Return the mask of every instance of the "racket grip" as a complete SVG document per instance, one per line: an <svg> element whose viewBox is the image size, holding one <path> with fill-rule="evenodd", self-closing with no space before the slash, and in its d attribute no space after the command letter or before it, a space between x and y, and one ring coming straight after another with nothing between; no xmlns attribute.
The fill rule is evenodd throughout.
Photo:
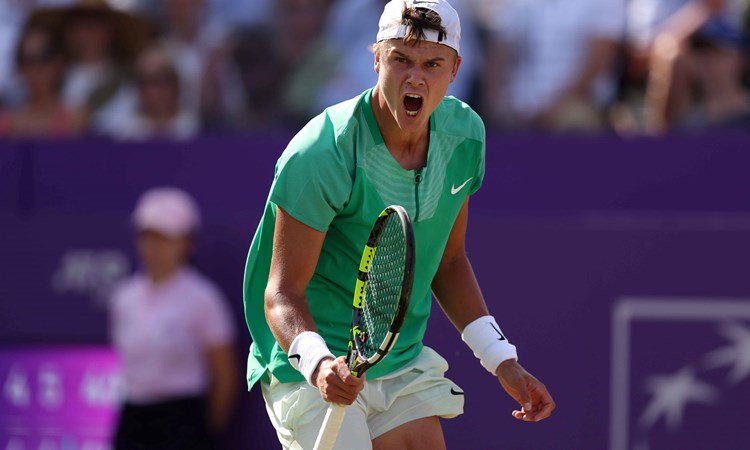
<svg viewBox="0 0 750 450"><path fill-rule="evenodd" d="M314 446L314 450L329 450L333 449L337 437L345 415L346 407L338 404L331 404L328 409L318 436Z"/></svg>

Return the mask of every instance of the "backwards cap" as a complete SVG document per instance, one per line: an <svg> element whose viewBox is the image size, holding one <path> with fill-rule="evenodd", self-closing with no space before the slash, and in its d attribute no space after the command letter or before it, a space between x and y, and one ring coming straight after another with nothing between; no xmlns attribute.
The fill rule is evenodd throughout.
<svg viewBox="0 0 750 450"><path fill-rule="evenodd" d="M433 30L425 30L425 40L449 46L459 52L460 33L461 29L458 15L454 8L445 0L391 0L385 6L379 22L379 29L376 42L391 39L403 38L407 33L407 27L403 22L403 8L423 8L431 10L438 14L441 20L441 24L447 32L443 33Z"/></svg>

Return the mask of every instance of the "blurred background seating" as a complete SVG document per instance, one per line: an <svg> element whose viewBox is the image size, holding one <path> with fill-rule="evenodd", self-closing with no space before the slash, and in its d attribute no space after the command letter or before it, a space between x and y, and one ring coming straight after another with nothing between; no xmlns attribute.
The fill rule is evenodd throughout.
<svg viewBox="0 0 750 450"><path fill-rule="evenodd" d="M354 96L375 83L370 49L383 0L266 0L253 2L253 7L229 0L112 0L5 0L0 3L0 105L6 116L30 95L16 55L26 23L43 23L57 36L65 54L59 91L65 106L86 112L84 134L108 134L113 122L132 119L138 96L134 71L138 54L157 43L170 57L180 81L180 110L197 117L198 133L244 132L269 126L295 130L324 107ZM748 0L587 0L538 2L527 0L454 0L462 18L462 68L448 93L467 101L483 115L489 129L510 133L647 135L720 128L742 130L748 112Z"/></svg>

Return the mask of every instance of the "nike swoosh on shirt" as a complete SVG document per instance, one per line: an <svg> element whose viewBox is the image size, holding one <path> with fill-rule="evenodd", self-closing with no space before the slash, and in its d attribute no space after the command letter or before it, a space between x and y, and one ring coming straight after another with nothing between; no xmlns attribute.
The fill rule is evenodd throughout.
<svg viewBox="0 0 750 450"><path fill-rule="evenodd" d="M453 388L451 388L450 391L451 394L454 395L464 395L464 392L462 391L457 390Z"/></svg>
<svg viewBox="0 0 750 450"><path fill-rule="evenodd" d="M452 185L451 190L451 194L454 195L458 193L461 189L467 185L467 183L473 179L473 177L471 177L457 187L454 186L456 185Z"/></svg>

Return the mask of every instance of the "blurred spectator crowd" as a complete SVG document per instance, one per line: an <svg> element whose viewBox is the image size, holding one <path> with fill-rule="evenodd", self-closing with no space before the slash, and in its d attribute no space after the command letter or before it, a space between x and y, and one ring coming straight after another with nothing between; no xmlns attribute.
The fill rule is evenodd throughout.
<svg viewBox="0 0 750 450"><path fill-rule="evenodd" d="M199 134L297 128L329 105L356 95L376 82L370 50L384 0L0 0L0 136L31 137L105 136L120 140L188 139ZM624 136L718 130L750 130L750 12L750 0L452 0L462 19L462 67L448 93L468 102L483 115L489 129L509 133L608 133Z"/></svg>

